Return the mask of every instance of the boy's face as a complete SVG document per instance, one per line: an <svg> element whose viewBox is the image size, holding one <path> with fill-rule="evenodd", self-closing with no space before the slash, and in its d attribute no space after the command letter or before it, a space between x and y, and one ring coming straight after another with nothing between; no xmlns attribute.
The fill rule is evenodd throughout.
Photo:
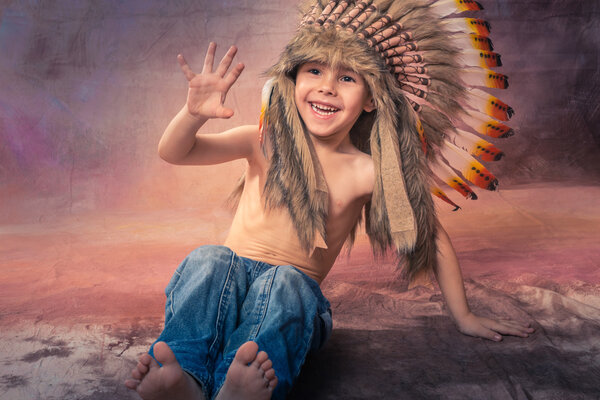
<svg viewBox="0 0 600 400"><path fill-rule="evenodd" d="M300 66L297 72L295 90L295 99L298 110L309 132L313 137L326 138L336 135L346 136L364 109L369 112L374 109L368 88L361 75L351 70L343 68L333 68L325 64L314 62L309 62Z"/></svg>

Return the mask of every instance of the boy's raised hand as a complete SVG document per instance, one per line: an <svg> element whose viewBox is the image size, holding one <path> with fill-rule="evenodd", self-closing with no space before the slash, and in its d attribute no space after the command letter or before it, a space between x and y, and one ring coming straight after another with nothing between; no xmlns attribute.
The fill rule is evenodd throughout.
<svg viewBox="0 0 600 400"><path fill-rule="evenodd" d="M236 46L231 46L220 62L215 71L213 71L213 67L216 48L216 44L212 41L209 46L206 54L203 68L201 73L197 74L193 72L187 63L183 55L179 54L177 58L182 70L186 77L189 83L189 87L187 101L188 112L193 116L199 118L229 118L234 114L233 110L225 107L224 102L227 94L232 85L235 83L244 68L243 64L239 63L232 69L228 72L237 51Z"/></svg>

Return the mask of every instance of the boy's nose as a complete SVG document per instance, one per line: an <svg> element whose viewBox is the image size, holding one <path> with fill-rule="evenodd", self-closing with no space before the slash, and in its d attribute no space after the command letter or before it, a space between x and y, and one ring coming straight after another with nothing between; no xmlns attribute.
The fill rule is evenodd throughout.
<svg viewBox="0 0 600 400"><path fill-rule="evenodd" d="M331 76L331 74L325 74L322 78L320 83L319 92L325 94L330 95L334 95L335 93L335 77Z"/></svg>

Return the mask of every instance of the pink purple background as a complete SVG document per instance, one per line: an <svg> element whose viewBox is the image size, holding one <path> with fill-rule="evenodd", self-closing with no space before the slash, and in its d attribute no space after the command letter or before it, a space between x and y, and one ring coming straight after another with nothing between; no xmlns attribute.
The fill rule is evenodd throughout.
<svg viewBox="0 0 600 400"><path fill-rule="evenodd" d="M180 260L196 246L223 241L232 215L222 203L243 170L243 162L211 167L176 167L159 160L156 149L163 129L185 101L186 82L174 58L181 51L195 69L200 68L208 41L217 41L219 56L229 44L236 44L246 69L226 101L237 112L230 121L210 121L211 131L258 121L261 75L274 61L296 27L295 0L258 1L0 1L0 399L131 399L121 382L160 330L164 303L163 289ZM537 332L527 340L507 337L499 344L463 336L455 330L436 285L424 285L408 291L405 281L395 279L389 261L375 262L362 236L350 257L341 256L322 288L332 303L335 329L329 344L305 369L294 396L299 399L437 398L550 399L597 399L600 395L600 361L598 339L600 328L600 244L599 78L600 4L596 1L541 1L483 0L497 52L501 52L511 87L497 95L517 111L510 125L518 131L514 138L494 141L508 156L490 167L500 179L500 193L482 193L475 203L449 193L464 209L456 214L440 203L440 217L451 236L461 262L471 308L481 315L531 322Z"/></svg>
<svg viewBox="0 0 600 400"><path fill-rule="evenodd" d="M156 143L169 120L185 102L186 82L175 61L177 52L185 54L193 67L200 68L208 41L220 43L220 55L230 43L240 47L238 59L248 66L226 102L237 112L230 121L215 121L210 127L215 130L245 123L257 123L262 74L274 61L293 32L296 23L295 0L270 1L181 1L169 3L158 1L58 1L3 1L0 10L0 184L0 222L36 221L53 216L111 209L141 209L199 207L229 191L241 165L211 168L176 168L167 165L156 156ZM505 188L522 183L557 181L597 182L600 175L597 153L599 128L598 3L594 1L566 1L528 2L502 0L484 2L496 48L506 64L502 71L510 77L510 90L498 94L517 111L511 125L517 129L517 136L497 144L509 155L492 168Z"/></svg>

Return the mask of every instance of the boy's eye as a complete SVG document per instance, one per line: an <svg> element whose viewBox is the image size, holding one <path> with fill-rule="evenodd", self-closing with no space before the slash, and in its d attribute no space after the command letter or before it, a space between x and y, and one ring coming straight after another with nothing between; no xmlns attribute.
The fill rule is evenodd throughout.
<svg viewBox="0 0 600 400"><path fill-rule="evenodd" d="M314 75L318 75L320 72L319 70L315 68L312 68L307 71L307 72Z"/></svg>
<svg viewBox="0 0 600 400"><path fill-rule="evenodd" d="M356 81L353 77L349 76L344 76L340 79L344 82L356 82Z"/></svg>

